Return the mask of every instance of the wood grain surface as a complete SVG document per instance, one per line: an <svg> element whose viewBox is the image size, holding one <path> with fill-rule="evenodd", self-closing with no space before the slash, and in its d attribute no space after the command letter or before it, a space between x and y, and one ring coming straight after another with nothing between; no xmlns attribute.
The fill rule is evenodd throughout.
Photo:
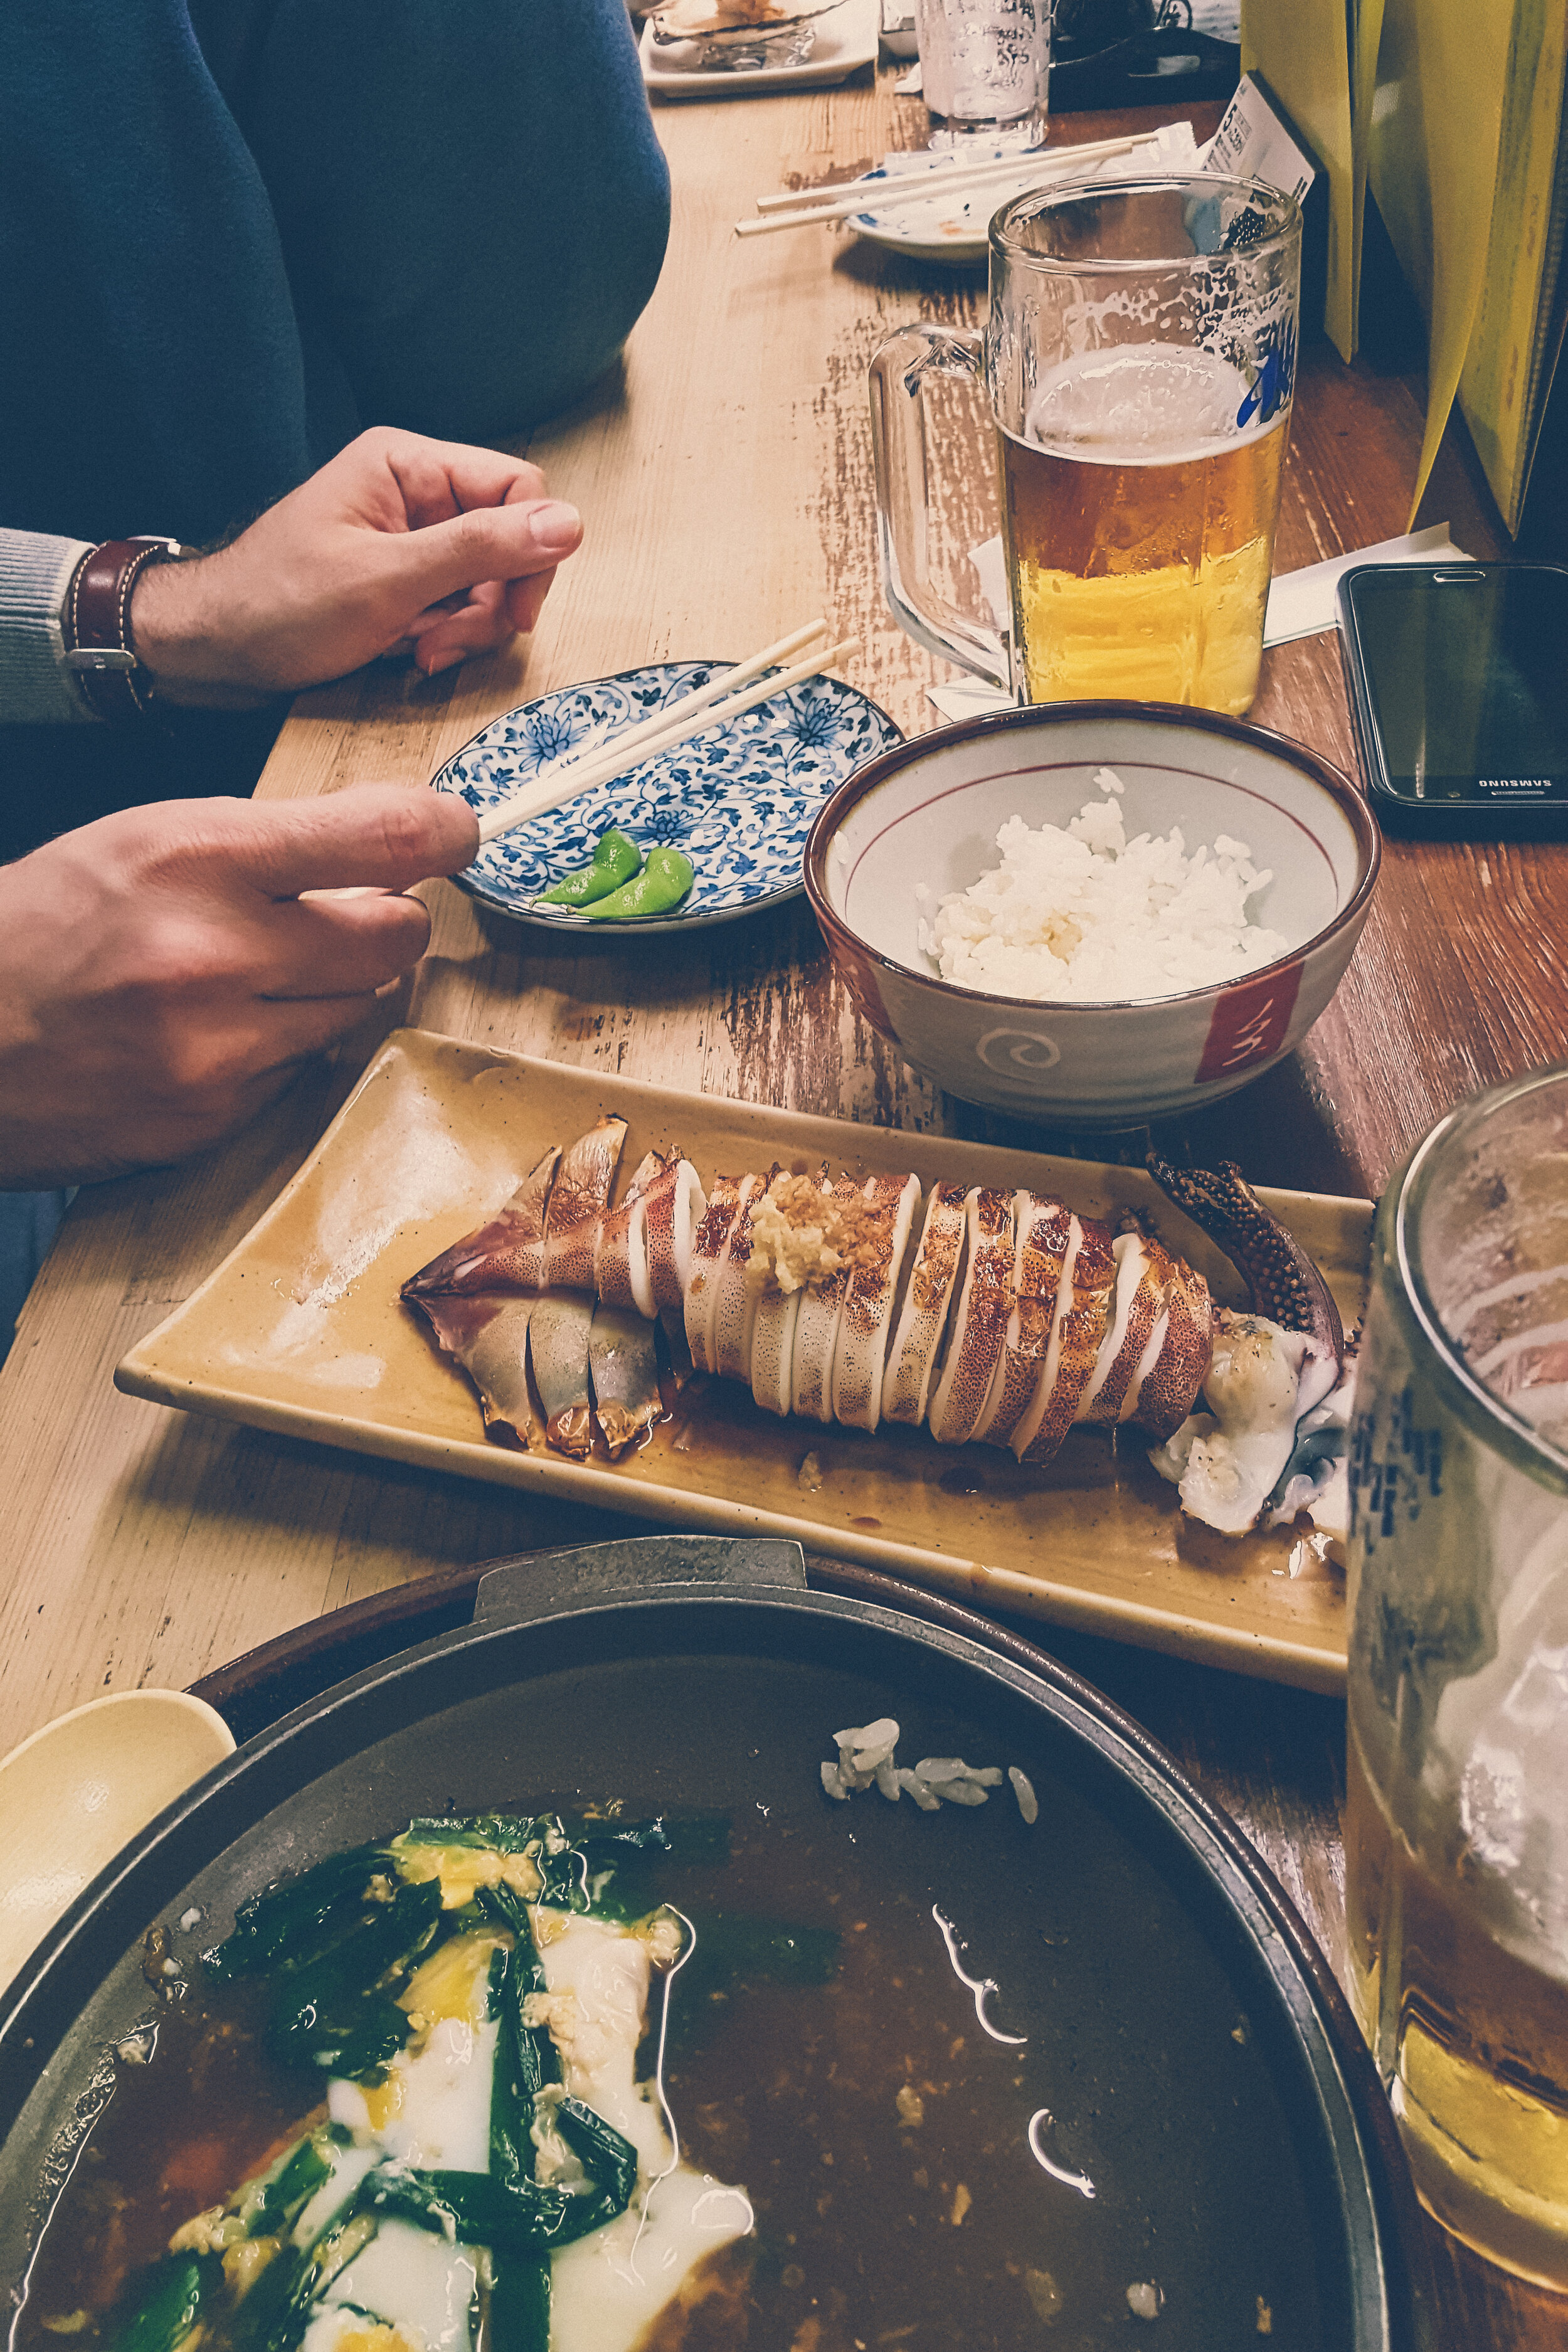
<svg viewBox="0 0 1568 2352"><path fill-rule="evenodd" d="M593 1516L503 1490L354 1459L123 1399L110 1385L116 1360L215 1265L297 1167L376 1040L399 1019L541 1055L818 1113L1061 1148L1061 1140L942 1098L868 1032L834 979L805 905L647 952L540 950L444 884L431 887L432 952L380 1022L236 1142L187 1166L82 1192L28 1304L0 1381L5 1510L0 1535L0 1750L48 1717L110 1688L181 1685L291 1625L436 1569L601 1531ZM419 784L493 714L548 687L668 656L741 655L823 609L865 647L852 672L909 730L928 726L933 665L885 614L877 581L864 369L882 336L913 318L972 323L984 312L984 282L811 230L741 245L728 232L758 192L838 176L926 133L922 110L867 73L841 89L666 109L658 123L673 167L676 224L666 274L614 380L533 438L529 450L588 520L585 549L561 574L533 640L435 682L384 668L300 699L259 790L304 796L370 778ZM1560 935L1568 848L1390 845L1370 922L1337 999L1299 1053L1225 1107L1165 1130L1165 1146L1239 1159L1255 1180L1371 1194L1442 1110L1473 1087L1562 1055L1568 996ZM1343 1713L1333 1703L1064 1635L1051 1645L1144 1720L1243 1825L1341 1964ZM1286 570L1404 530L1422 427L1417 386L1312 346L1303 354L1276 560ZM1568 2344L1567 2305L1506 2283L1435 2231L1443 2346ZM1357 765L1332 635L1268 654L1255 719L1299 737L1353 773ZM1422 509L1478 555L1499 544L1472 460L1450 445ZM984 432L956 418L946 541L964 547L985 530ZM1126 119L1079 116L1060 134L1089 140Z"/></svg>

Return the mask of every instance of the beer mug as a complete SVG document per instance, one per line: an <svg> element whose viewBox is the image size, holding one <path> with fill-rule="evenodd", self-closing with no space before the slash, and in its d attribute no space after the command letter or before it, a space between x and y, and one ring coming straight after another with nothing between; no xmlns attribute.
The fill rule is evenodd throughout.
<svg viewBox="0 0 1568 2352"><path fill-rule="evenodd" d="M1258 184L1205 173L1037 190L1003 206L990 226L990 317L984 335L912 324L885 341L870 366L870 388L879 540L885 592L895 616L918 642L1025 702L1108 697L1191 704L1240 716L1255 696L1296 359L1300 219L1293 198ZM928 484L934 471L921 394L931 374L980 378L989 397L999 457L1010 625L1006 640L944 600L930 580Z"/></svg>
<svg viewBox="0 0 1568 2352"><path fill-rule="evenodd" d="M1396 2114L1422 2200L1457 2234L1507 2268L1557 2289L1568 2288L1568 1066L1532 1074L1460 1106L1422 1143L1379 1207L1368 1327L1358 1363L1351 1450L1349 1750L1344 1827L1352 1996Z"/></svg>

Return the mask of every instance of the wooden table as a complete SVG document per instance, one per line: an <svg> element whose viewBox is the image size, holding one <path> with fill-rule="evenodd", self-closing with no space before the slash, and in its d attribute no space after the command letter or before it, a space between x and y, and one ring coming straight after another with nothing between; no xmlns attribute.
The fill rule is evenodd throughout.
<svg viewBox="0 0 1568 2352"><path fill-rule="evenodd" d="M436 683L385 670L300 698L259 787L267 795L309 795L374 777L419 784L491 714L552 685L670 656L741 654L822 609L866 646L855 671L907 730L930 725L931 663L887 618L876 576L865 369L883 335L916 316L971 323L984 306L982 284L811 231L742 245L728 231L760 190L837 174L925 135L922 111L867 75L842 90L666 109L658 118L676 187L675 232L665 276L616 379L532 440L531 452L588 519L586 547L560 577L534 640ZM40 1721L107 1688L181 1685L283 1629L419 1574L538 1543L590 1537L604 1521L530 1496L355 1459L126 1401L110 1385L116 1360L208 1272L296 1168L375 1041L363 1037L236 1143L193 1165L82 1192L25 1313L0 1384L5 1511L0 1542L0 1750ZM1468 1089L1560 1055L1568 995L1556 934L1568 850L1390 845L1367 930L1336 1002L1298 1054L1223 1109L1179 1125L1168 1140L1201 1158L1227 1153L1260 1181L1372 1194L1432 1120ZM432 887L432 951L393 1019L668 1083L892 1125L1023 1139L1020 1129L940 1097L863 1027L834 978L804 905L637 959L591 950L542 954L446 885ZM1331 1702L1076 1637L1052 1645L1143 1719L1248 1832L1342 1968L1342 1709ZM1312 347L1301 367L1276 560L1289 569L1404 530L1422 420L1412 384ZM1568 2341L1568 2306L1507 2284L1436 2232L1447 2345L1542 2346ZM1356 767L1334 639L1322 635L1268 655L1255 716ZM1456 448L1424 506L1475 553L1495 550L1484 494ZM952 519L960 545L985 530L980 488ZM1103 136L1112 120L1085 115L1061 126L1071 139Z"/></svg>

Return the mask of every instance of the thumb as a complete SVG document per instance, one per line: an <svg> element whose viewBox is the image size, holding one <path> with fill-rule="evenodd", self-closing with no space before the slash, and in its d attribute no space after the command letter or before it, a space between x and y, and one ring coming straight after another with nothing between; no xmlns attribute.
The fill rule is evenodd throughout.
<svg viewBox="0 0 1568 2352"><path fill-rule="evenodd" d="M478 850L478 824L473 811L459 795L423 789L365 784L306 802L243 803L247 823L231 839L233 868L250 887L273 899L294 898L302 892L358 887L401 892L425 879L458 871L471 862Z"/></svg>
<svg viewBox="0 0 1568 2352"><path fill-rule="evenodd" d="M578 509L562 501L548 500L477 509L386 540L384 545L398 568L401 583L421 608L484 582L514 580L552 569L578 547L584 532Z"/></svg>

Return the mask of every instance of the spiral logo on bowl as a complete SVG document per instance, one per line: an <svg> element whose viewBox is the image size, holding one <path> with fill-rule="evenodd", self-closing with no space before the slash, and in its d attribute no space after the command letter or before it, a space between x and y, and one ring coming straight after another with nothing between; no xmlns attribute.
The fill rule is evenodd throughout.
<svg viewBox="0 0 1568 2352"><path fill-rule="evenodd" d="M974 1049L979 1061L994 1074L1024 1083L1031 1076L1055 1067L1061 1059L1060 1049L1051 1038L1041 1034L1005 1027L989 1030L979 1039Z"/></svg>

